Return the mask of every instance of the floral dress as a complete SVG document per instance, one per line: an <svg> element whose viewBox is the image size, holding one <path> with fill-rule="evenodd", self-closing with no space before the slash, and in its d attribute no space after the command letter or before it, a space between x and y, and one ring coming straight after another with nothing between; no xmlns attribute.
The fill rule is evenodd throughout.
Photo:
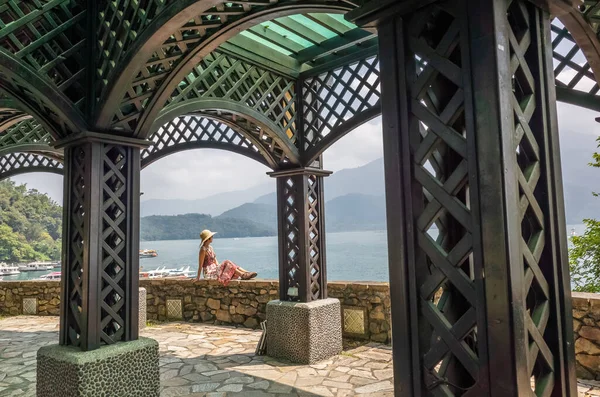
<svg viewBox="0 0 600 397"><path fill-rule="evenodd" d="M215 279L225 286L227 286L230 281L239 267L229 260L224 261L219 264L217 260L212 246L206 247L202 246L201 249L205 251L204 263L202 263L204 279Z"/></svg>

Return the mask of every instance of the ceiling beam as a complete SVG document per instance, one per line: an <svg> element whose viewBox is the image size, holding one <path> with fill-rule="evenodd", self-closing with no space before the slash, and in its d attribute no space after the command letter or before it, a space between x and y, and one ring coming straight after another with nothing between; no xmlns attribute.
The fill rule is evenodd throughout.
<svg viewBox="0 0 600 397"><path fill-rule="evenodd" d="M296 54L304 49L305 47L297 43L262 25L257 25L247 30L255 35L288 51L294 54Z"/></svg>
<svg viewBox="0 0 600 397"><path fill-rule="evenodd" d="M312 64L312 68L305 64L300 75L300 79L311 77L337 68L346 65L377 55L378 51L378 42L376 37L358 47L344 51L344 54L330 55L321 59L317 62Z"/></svg>
<svg viewBox="0 0 600 397"><path fill-rule="evenodd" d="M284 76L294 79L299 76L299 63L292 58L274 51L267 57L253 51L248 50L248 48L256 48L256 44L251 47L245 46L246 41L250 42L253 40L240 36L238 41L238 37L231 39L227 42L222 44L218 50L250 63ZM268 47L258 44L266 49Z"/></svg>
<svg viewBox="0 0 600 397"><path fill-rule="evenodd" d="M340 36L344 35L348 31L353 29L327 14L319 13L312 14L305 14L305 16L314 22L331 31L335 33Z"/></svg>
<svg viewBox="0 0 600 397"><path fill-rule="evenodd" d="M271 21L271 22L281 27L292 31L299 36L312 43L316 45L323 41L327 39L327 38L310 29L288 16L286 16Z"/></svg>
<svg viewBox="0 0 600 397"><path fill-rule="evenodd" d="M308 63L319 60L321 58L329 55L355 46L370 40L376 39L376 36L371 33L359 28L355 28L342 36L338 36L327 40L318 45L307 48L297 54L296 59L299 63Z"/></svg>

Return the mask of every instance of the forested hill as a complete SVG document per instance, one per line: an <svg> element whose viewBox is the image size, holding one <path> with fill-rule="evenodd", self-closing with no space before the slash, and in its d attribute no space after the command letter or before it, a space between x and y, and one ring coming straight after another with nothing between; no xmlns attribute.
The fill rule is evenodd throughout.
<svg viewBox="0 0 600 397"><path fill-rule="evenodd" d="M141 228L140 232L141 240L147 241L162 240L177 240L198 239L201 231L207 229L219 233L219 237L227 238L242 237L257 237L272 236L276 235L276 230L264 225L245 219L237 219L222 217L213 218L212 216L201 214L184 214L186 215L166 216L150 216L141 218Z"/></svg>
<svg viewBox="0 0 600 397"><path fill-rule="evenodd" d="M53 201L46 195L34 190L28 190L26 185L17 185L10 180L0 181L0 262L21 262L33 260L60 260L61 252L62 214L62 207Z"/></svg>

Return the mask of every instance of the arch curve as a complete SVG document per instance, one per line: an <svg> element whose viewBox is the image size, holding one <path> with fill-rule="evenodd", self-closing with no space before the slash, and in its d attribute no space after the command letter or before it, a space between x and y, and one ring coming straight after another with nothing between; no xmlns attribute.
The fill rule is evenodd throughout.
<svg viewBox="0 0 600 397"><path fill-rule="evenodd" d="M243 30L261 22L284 16L308 12L343 13L355 8L354 4L345 0L334 0L298 2L285 0L246 4L223 2L216 5L212 2L204 1L185 0L175 3L163 11L163 15L174 15L166 22L159 17L161 25L150 24L137 46L123 62L115 79L114 89L108 93L101 103L97 122L98 128L106 128L115 123L134 132L138 135L149 128L178 83L207 55L231 37ZM211 14L216 18L203 20ZM184 30L190 37L182 37ZM211 30L206 29L206 24L211 25ZM195 19L202 22L189 23ZM141 101L141 96L148 99Z"/></svg>
<svg viewBox="0 0 600 397"><path fill-rule="evenodd" d="M207 148L225 150L240 154L257 161L272 169L276 167L274 160L264 156L260 149L245 135L217 120L199 115L192 114L185 116L175 116L159 128L150 138L155 143L142 151L142 169L166 156L177 152L194 149Z"/></svg>
<svg viewBox="0 0 600 397"><path fill-rule="evenodd" d="M245 105L229 100L214 98L200 98L193 100L183 101L172 105L165 109L155 121L151 130L155 131L167 121L177 117L189 114L196 114L216 120L227 125L253 143L275 169L279 163L290 162L296 164L300 164L300 155L298 150L292 143L289 137L272 121L261 113Z"/></svg>
<svg viewBox="0 0 600 397"><path fill-rule="evenodd" d="M32 116L41 123L48 132L56 139L64 138L70 134L81 131L86 130L86 123L82 115L62 93L56 90L48 80L44 79L21 60L0 48L0 57L2 61L0 65L0 90L19 103L19 108Z"/></svg>
<svg viewBox="0 0 600 397"><path fill-rule="evenodd" d="M63 175L63 162L58 158L50 154L43 152L28 153L24 152L13 152L0 156L0 181L16 175L35 172L48 172Z"/></svg>

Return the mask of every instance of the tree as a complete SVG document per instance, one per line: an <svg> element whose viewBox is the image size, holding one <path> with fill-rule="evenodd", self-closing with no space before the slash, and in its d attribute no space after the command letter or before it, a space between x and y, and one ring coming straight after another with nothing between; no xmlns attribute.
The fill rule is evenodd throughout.
<svg viewBox="0 0 600 397"><path fill-rule="evenodd" d="M17 185L10 180L0 181L0 234L0 261L20 262L30 260L60 260L61 250L62 208L47 196L34 189L27 190L26 185Z"/></svg>
<svg viewBox="0 0 600 397"><path fill-rule="evenodd" d="M19 262L26 260L32 260L43 259L40 254L39 254L29 245L24 237L18 234L13 232L11 228L7 225L0 225L0 261Z"/></svg>
<svg viewBox="0 0 600 397"><path fill-rule="evenodd" d="M586 230L582 236L574 236L571 238L572 246L569 250L569 258L571 278L573 285L573 290L583 292L600 292L600 221L593 219L584 219ZM593 153L593 160L589 165L593 167L600 168L600 152ZM597 138L598 146L600 149L600 138ZM597 197L600 193L592 193Z"/></svg>

